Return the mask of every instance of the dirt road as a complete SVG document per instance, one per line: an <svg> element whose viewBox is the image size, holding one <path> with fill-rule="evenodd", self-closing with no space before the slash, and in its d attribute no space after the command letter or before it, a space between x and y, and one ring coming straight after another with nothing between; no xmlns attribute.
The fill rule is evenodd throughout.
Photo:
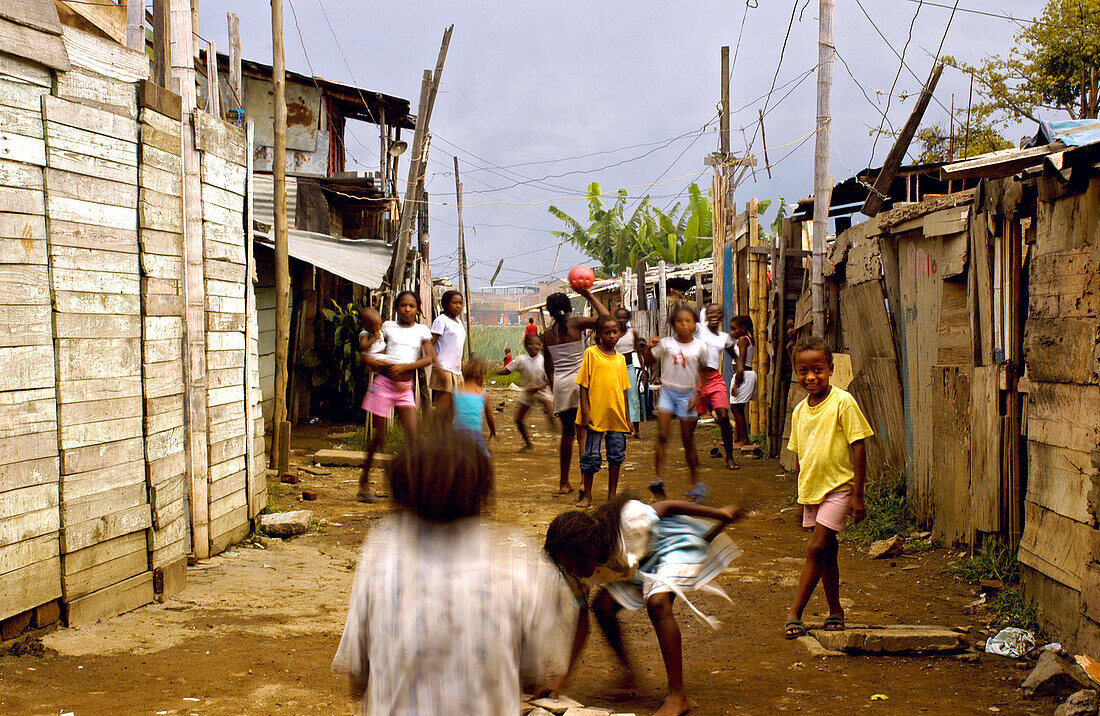
<svg viewBox="0 0 1100 716"><path fill-rule="evenodd" d="M0 656L0 714L237 714L356 713L343 680L331 674L328 667L340 637L357 547L372 522L389 510L388 500L369 506L354 501L356 469L330 467L326 475L303 474L301 486L272 485L272 505L293 510L302 487L319 492L319 500L307 505L323 523L314 533L259 549L243 545L189 569L187 588L180 596L82 629L64 629L45 637L43 656ZM1016 687L1026 674L1008 660L983 654L979 663L967 663L955 657L812 657L800 644L782 639L783 616L797 577L805 538L792 519L793 482L772 460L744 460L742 470L728 471L705 453L718 442L707 429L700 429L702 476L713 486L715 502L737 501L751 512L731 533L746 552L718 582L733 597L732 605L710 596L699 599L723 624L717 632L696 621L685 607L677 609L684 636L685 679L699 714L759 714L787 711L821 714L874 713L1052 713L1052 703L1021 700ZM841 543L842 592L849 622L933 624L969 628L973 639L981 638L987 615L968 613L973 589L940 572L952 556L941 549L891 561L869 561L855 544ZM533 421L539 447L521 455L509 405L498 417L501 438L492 445L497 467L497 490L490 517L528 530L536 543L554 514L571 507L574 498L557 496L556 438L542 420ZM612 654L597 634L591 639L570 694L587 705L643 714L657 708L665 685L654 633L644 612L624 614L624 634L640 668L638 690L626 700L610 701L605 694L613 679ZM640 495L651 477L653 423L644 428L645 441L630 441L623 484ZM318 424L297 430L294 447L304 455L340 441L324 438L342 427ZM820 622L825 601L816 594L806 615ZM670 464L682 466L682 452L674 444ZM680 467L671 474L670 485L684 484ZM497 404L511 394L494 390Z"/></svg>

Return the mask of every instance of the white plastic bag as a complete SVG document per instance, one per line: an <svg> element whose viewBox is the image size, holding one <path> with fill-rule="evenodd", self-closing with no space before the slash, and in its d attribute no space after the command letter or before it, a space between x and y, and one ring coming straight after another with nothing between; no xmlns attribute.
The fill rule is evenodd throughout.
<svg viewBox="0 0 1100 716"><path fill-rule="evenodd" d="M1008 626L986 642L985 652L1013 658L1021 658L1036 646L1036 639L1034 634L1026 630Z"/></svg>

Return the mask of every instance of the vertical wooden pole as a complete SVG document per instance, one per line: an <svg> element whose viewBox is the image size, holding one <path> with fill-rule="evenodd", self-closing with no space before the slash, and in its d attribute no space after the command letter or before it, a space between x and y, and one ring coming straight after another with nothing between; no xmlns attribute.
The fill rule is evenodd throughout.
<svg viewBox="0 0 1100 716"><path fill-rule="evenodd" d="M694 274L695 302L698 310L702 312L705 308L704 291L702 281L702 272L698 272Z"/></svg>
<svg viewBox="0 0 1100 716"><path fill-rule="evenodd" d="M143 0L126 0L127 16L127 22L126 45L129 49L141 52L145 52L145 9Z"/></svg>
<svg viewBox="0 0 1100 716"><path fill-rule="evenodd" d="M664 260L660 260L658 264L658 281L656 289L656 303L655 310L657 314L656 319L658 327L658 335L662 337L668 335L668 316L669 308L667 305L667 283L666 264Z"/></svg>
<svg viewBox="0 0 1100 716"><path fill-rule="evenodd" d="M730 131L729 90L730 80L729 47L724 45L721 49L721 89L720 128L720 150L724 162L730 151Z"/></svg>
<svg viewBox="0 0 1100 716"><path fill-rule="evenodd" d="M169 8L169 0L153 0L153 82L162 87L169 88L171 72L171 24Z"/></svg>
<svg viewBox="0 0 1100 716"><path fill-rule="evenodd" d="M234 13L227 13L228 32L230 57L228 81L229 95L226 102L226 108L239 110L243 108L242 69L242 57L240 39L239 17ZM251 152L251 144L248 148Z"/></svg>
<svg viewBox="0 0 1100 716"><path fill-rule="evenodd" d="M287 420L287 401L289 330L289 294L290 286L287 225L286 170L286 126L285 67L282 0L271 0L272 39L273 43L274 139L273 171L274 179L274 231L276 303L275 386L273 425L276 429L272 456L277 470L281 473L289 468L289 424Z"/></svg>
<svg viewBox="0 0 1100 716"><path fill-rule="evenodd" d="M829 168L831 124L831 94L834 56L833 21L836 0L819 0L819 55L817 89L817 135L815 141L813 241L811 276L813 335L823 337L825 332L825 307L823 267L829 208L831 201L831 188L829 178Z"/></svg>
<svg viewBox="0 0 1100 716"><path fill-rule="evenodd" d="M207 112L220 119L223 117L222 106L220 94L220 86L218 70L216 45L214 41L209 41L206 54L207 64Z"/></svg>
<svg viewBox="0 0 1100 716"><path fill-rule="evenodd" d="M258 390L258 355L253 353L253 343L257 338L257 324L254 281L255 275L252 233L254 188L253 179L253 160L254 154L251 150L254 140L255 125L252 117L245 119L245 141L249 150L246 154L245 241L245 260L246 264L245 281L245 358L244 365L246 444L246 501L249 518L255 518L262 508L258 498L264 487L264 476L256 458L256 415L253 390ZM253 376L256 376L257 385L253 386ZM263 441L258 444L262 453ZM231 48L233 43L231 31Z"/></svg>
<svg viewBox="0 0 1100 716"><path fill-rule="evenodd" d="M470 357L472 337L471 317L472 309L468 278L468 268L464 237L462 190L459 173L459 164L457 156L453 156L458 220L458 241L460 272L465 300L467 332L466 349L466 356Z"/></svg>
<svg viewBox="0 0 1100 716"><path fill-rule="evenodd" d="M435 318L434 307L434 297L432 285L432 277L430 269L430 239L428 193L421 189L422 200L418 214L418 246L421 260L418 286L425 322L430 325Z"/></svg>

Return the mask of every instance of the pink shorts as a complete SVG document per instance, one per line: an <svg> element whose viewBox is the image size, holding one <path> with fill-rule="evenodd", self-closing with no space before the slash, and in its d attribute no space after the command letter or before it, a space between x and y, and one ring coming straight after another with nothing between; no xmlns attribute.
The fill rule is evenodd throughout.
<svg viewBox="0 0 1100 716"><path fill-rule="evenodd" d="M838 533L843 531L847 517L850 511L851 489L844 489L828 493L820 505L803 505L803 527L812 528L818 524Z"/></svg>
<svg viewBox="0 0 1100 716"><path fill-rule="evenodd" d="M416 407L411 381L403 382L397 382L381 374L374 374L371 385L364 397L361 408L374 415L385 418L389 417L394 407Z"/></svg>
<svg viewBox="0 0 1100 716"><path fill-rule="evenodd" d="M702 413L709 412L715 409L729 409L728 393L720 371L716 370L707 374L705 378L697 385L698 400L697 405L697 412Z"/></svg>

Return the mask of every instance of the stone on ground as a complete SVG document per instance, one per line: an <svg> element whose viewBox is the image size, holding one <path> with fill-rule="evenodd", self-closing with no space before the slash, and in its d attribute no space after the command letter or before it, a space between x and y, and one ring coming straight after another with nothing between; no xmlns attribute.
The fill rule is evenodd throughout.
<svg viewBox="0 0 1100 716"><path fill-rule="evenodd" d="M1053 716L1095 716L1100 708L1100 696L1096 690L1090 689L1083 689L1070 695L1066 701L1057 707Z"/></svg>
<svg viewBox="0 0 1100 716"><path fill-rule="evenodd" d="M849 627L842 631L826 631L822 629L813 629L810 633L825 649L833 651L888 654L899 653L922 654L960 651L967 646L963 636L944 627L917 625L885 625L887 626Z"/></svg>
<svg viewBox="0 0 1100 716"><path fill-rule="evenodd" d="M527 716L554 716L554 713L545 709L540 707L537 707L527 713Z"/></svg>
<svg viewBox="0 0 1100 716"><path fill-rule="evenodd" d="M299 510L295 511L266 514L260 516L260 528L265 534L275 537L285 537L303 534L308 531L313 514L311 510Z"/></svg>
<svg viewBox="0 0 1100 716"><path fill-rule="evenodd" d="M571 707L564 712L563 716L611 716L611 712L604 709L581 707Z"/></svg>
<svg viewBox="0 0 1100 716"><path fill-rule="evenodd" d="M573 707L583 707L583 704L565 695L559 695L557 699L545 698L534 699L528 702L534 706L542 708L554 714L562 714L569 709Z"/></svg>
<svg viewBox="0 0 1100 716"><path fill-rule="evenodd" d="M1082 689L1090 688L1092 683L1082 668L1072 661L1049 651L1044 650L1040 656L1036 665L1021 685L1024 695L1028 697L1057 696L1063 697Z"/></svg>
<svg viewBox="0 0 1100 716"><path fill-rule="evenodd" d="M871 545L869 551L869 557L872 559L879 559L887 557L901 555L904 551L904 540L900 535L896 535L888 539L875 541Z"/></svg>

